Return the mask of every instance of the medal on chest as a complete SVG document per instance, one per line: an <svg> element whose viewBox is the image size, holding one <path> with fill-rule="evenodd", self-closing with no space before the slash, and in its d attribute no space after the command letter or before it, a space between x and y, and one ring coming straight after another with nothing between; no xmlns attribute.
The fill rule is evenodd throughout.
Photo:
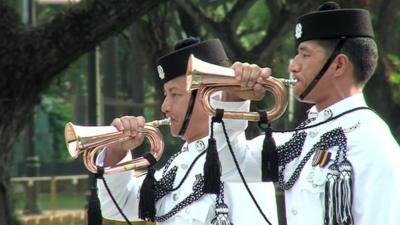
<svg viewBox="0 0 400 225"><path fill-rule="evenodd" d="M331 157L331 152L330 152L326 150L321 150L319 149L315 151L314 156L312 162L312 166L315 167L318 165L318 166L322 168L326 166L329 161Z"/></svg>

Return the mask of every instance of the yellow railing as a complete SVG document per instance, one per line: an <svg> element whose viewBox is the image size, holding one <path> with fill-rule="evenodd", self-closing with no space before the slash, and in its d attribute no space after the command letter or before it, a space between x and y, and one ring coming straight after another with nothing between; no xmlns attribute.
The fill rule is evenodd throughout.
<svg viewBox="0 0 400 225"><path fill-rule="evenodd" d="M85 220L85 214L84 210L77 211L77 210L65 210L61 211L56 211L58 212L54 214L52 213L48 213L44 212L44 213L39 215L21 216L19 217L22 224L23 225L84 225L86 224Z"/></svg>
<svg viewBox="0 0 400 225"><path fill-rule="evenodd" d="M50 182L50 209L45 211L38 215L22 215L22 213L19 214L21 221L24 225L34 225L51 224L49 225L63 224L74 225L83 224L84 219L85 215L84 209L70 210L59 210L57 207L57 181L63 181L70 180L72 184L77 185L80 180L86 180L90 177L87 175L69 175L65 176L52 176L30 177L15 177L11 178L12 184L24 184L25 187L31 187L37 182Z"/></svg>

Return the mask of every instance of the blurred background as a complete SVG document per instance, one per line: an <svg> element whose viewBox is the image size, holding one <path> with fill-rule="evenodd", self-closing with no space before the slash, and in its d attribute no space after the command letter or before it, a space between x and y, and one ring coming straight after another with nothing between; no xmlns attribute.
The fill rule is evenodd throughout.
<svg viewBox="0 0 400 225"><path fill-rule="evenodd" d="M270 67L276 77L288 78L287 65L295 53L292 31L296 18L305 12L316 9L324 1L266 0L186 0L164 1L50 0L0 0L0 33L0 71L2 77L0 81L0 148L0 200L5 200L0 206L0 219L0 224L9 224L10 220L26 224L85 224L84 211L91 184L88 173L80 159L74 160L69 156L64 139L64 127L67 122L82 125L109 125L113 118L125 115L143 115L147 121L164 118L160 108L163 98L162 86L156 71L156 59L170 51L177 40L190 36L199 37L203 39L220 38L232 61L242 61ZM400 1L390 0L356 0L352 1L337 1L343 7L361 7L371 11L380 54L379 65L374 76L365 88L367 101L388 123L395 137L400 139L400 98L399 94L400 72ZM292 128L305 117L305 111L311 106L299 103L291 96L288 109L283 117L272 124L277 129ZM159 166L163 164L166 158L180 148L182 141L169 135L168 128L162 128L166 145L165 152ZM257 124L250 123L246 135L251 138L259 134ZM266 108L271 102L269 97L252 105L254 109ZM278 204L283 213L283 194L277 190ZM138 14L122 17L125 9ZM280 225L285 224L284 213L280 214ZM147 146L143 146L136 153L144 152ZM53 47L59 51L52 51Z"/></svg>

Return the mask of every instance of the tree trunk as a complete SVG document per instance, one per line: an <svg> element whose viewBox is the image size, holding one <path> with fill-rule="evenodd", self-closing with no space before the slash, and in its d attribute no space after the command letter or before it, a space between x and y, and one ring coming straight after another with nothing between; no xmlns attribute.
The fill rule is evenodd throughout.
<svg viewBox="0 0 400 225"><path fill-rule="evenodd" d="M119 73L119 66L118 47L119 43L117 37L111 37L106 41L105 41L101 47L101 57L102 61L101 65L102 65L101 69L103 70L101 73L102 77L101 82L101 88L104 98L110 101L103 101L106 103L103 105L104 113L104 125L110 124L113 119L116 115L115 114L120 106L116 106L112 104L106 104L109 102L117 102L117 99L120 99L116 92L117 88L118 79L120 78Z"/></svg>
<svg viewBox="0 0 400 225"><path fill-rule="evenodd" d="M12 146L20 132L27 123L33 112L34 106L40 102L40 95L57 75L80 56L92 48L111 34L118 32L149 11L163 0L134 1L130 0L98 0L86 1L78 5L69 7L67 11L58 15L50 22L39 27L35 28L21 24L18 16L14 9L8 5L5 0L0 0L0 69L2 77L0 84L0 144L1 148L0 155L0 224L5 225L17 224L13 215L13 208L10 198L10 167Z"/></svg>

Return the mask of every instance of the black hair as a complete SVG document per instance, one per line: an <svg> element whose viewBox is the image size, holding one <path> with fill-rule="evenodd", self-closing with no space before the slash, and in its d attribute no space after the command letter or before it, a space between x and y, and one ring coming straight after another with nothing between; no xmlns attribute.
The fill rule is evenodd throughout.
<svg viewBox="0 0 400 225"><path fill-rule="evenodd" d="M341 53L347 55L354 67L354 78L358 85L363 86L371 78L375 71L377 65L378 55L378 51L376 43L374 39L362 37L356 37L354 38L347 38L343 47ZM340 39L332 39L328 40L317 40L317 43L321 46L326 50L326 57L328 57L334 49L339 40Z"/></svg>

